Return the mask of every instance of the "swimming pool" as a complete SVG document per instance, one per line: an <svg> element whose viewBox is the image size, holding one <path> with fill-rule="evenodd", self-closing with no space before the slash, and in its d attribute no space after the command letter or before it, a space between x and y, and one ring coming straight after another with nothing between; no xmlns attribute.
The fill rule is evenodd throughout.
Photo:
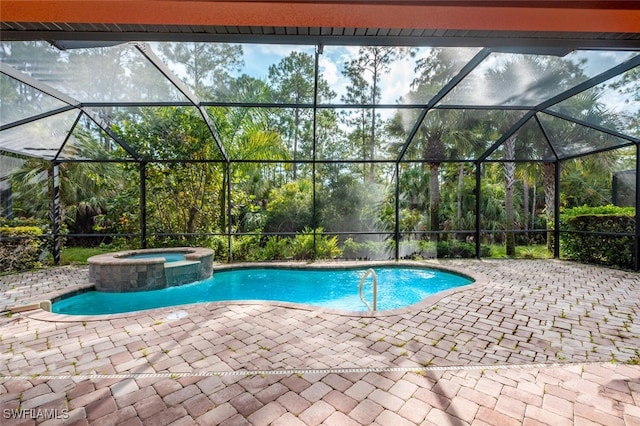
<svg viewBox="0 0 640 426"><path fill-rule="evenodd" d="M367 308L360 299L358 288L366 269L316 269L264 268L244 268L215 272L211 278L190 284L158 290L123 293L110 293L90 291L53 302L52 309L54 313L77 315L93 315L122 313L177 305L218 301L252 301L257 300L296 303L346 311L366 312ZM458 274L435 269L412 267L375 267L377 278L377 310L381 311L412 305L429 296L442 291L472 283L472 279ZM364 300L372 301L372 283L368 278L363 287Z"/></svg>
<svg viewBox="0 0 640 426"><path fill-rule="evenodd" d="M122 257L125 259L147 259L164 258L164 261L168 263L184 261L186 258L184 253L175 252L158 252L156 253L144 253L129 255Z"/></svg>

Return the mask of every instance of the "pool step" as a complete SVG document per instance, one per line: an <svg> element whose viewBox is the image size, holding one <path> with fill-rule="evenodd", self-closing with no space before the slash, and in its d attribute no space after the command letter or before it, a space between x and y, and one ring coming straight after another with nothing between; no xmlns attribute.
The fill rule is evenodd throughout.
<svg viewBox="0 0 640 426"><path fill-rule="evenodd" d="M165 263L165 273L167 285L168 287L181 285L198 281L200 261L182 260L184 261L169 262Z"/></svg>
<svg viewBox="0 0 640 426"><path fill-rule="evenodd" d="M201 261L182 260L181 261L167 262L165 264L165 269L190 265L195 265L193 264L199 265Z"/></svg>

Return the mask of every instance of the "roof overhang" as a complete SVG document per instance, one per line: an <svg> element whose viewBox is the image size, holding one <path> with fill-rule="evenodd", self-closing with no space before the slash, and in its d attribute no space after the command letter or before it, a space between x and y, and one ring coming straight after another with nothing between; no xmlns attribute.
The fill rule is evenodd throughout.
<svg viewBox="0 0 640 426"><path fill-rule="evenodd" d="M535 1L475 0L406 1L364 0L287 1L265 0L261 1L173 0L96 0L88 1L66 0L2 0L0 7L2 38L8 40L54 39L59 40L158 40L317 43L355 43L466 45L567 45L574 47L636 48L640 46L640 1Z"/></svg>

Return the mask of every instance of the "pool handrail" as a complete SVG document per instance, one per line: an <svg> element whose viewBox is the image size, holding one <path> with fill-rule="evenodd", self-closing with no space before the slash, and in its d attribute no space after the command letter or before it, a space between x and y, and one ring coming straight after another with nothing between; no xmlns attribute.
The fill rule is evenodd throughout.
<svg viewBox="0 0 640 426"><path fill-rule="evenodd" d="M361 279L359 285L359 295L361 300L367 308L369 312L376 311L377 309L377 276L374 270L370 268L365 273ZM370 304L364 300L363 293L363 286L365 281L370 274L373 280L373 309Z"/></svg>

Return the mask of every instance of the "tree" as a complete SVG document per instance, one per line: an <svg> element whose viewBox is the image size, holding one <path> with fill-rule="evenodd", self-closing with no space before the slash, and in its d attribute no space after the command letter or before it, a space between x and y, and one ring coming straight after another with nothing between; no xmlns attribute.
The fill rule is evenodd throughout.
<svg viewBox="0 0 640 426"><path fill-rule="evenodd" d="M228 164L223 163L222 189L220 193L221 229L225 229L227 225L225 221L227 202L231 203L232 217L247 219L249 213L254 213L260 208L250 205L252 201L263 207L274 182L279 166L270 162L280 160L285 161L289 160L289 155L277 126L273 124L273 112L263 108L231 107L213 107L208 109L212 117L230 159L255 160L263 160L270 163L260 164L249 162L237 163L232 170L231 177L234 190L231 194L233 200L227 200L228 175ZM271 99L272 93L266 82L243 74L230 85L237 100L261 103Z"/></svg>
<svg viewBox="0 0 640 426"><path fill-rule="evenodd" d="M610 84L610 87L617 90L621 94L630 98L626 103L634 102L637 104L640 100L640 67L635 67ZM640 136L640 109L636 109L635 114L631 113L630 115L625 114L623 118L624 123L624 128L629 129L631 133Z"/></svg>
<svg viewBox="0 0 640 426"><path fill-rule="evenodd" d="M427 114L411 144L410 150L418 151L414 154L429 168L429 195L430 227L431 231L436 232L440 230L440 163L448 157L448 152L453 145L457 150L464 151L460 144L473 141L476 137L469 137L458 132L460 122L465 120L464 115L457 111L434 110ZM404 97L407 103L419 103L425 99L429 99L439 91L455 74L466 63L467 58L459 52L443 49L433 49L415 63L417 76L412 83L412 91ZM394 122L399 123L403 122L403 117L397 116ZM474 126L461 126L466 129ZM440 238L438 233L435 238Z"/></svg>
<svg viewBox="0 0 640 426"><path fill-rule="evenodd" d="M556 147L561 156L577 155L594 148L609 146L612 142L610 137L604 133L592 130L584 126L565 120L544 116L542 122ZM559 112L578 118L591 123L617 129L620 124L618 115L611 113L599 99L602 94L601 88L580 93L555 106ZM550 251L553 247L553 235L551 228L555 221L555 192L556 170L554 163L544 163L542 167L543 182L545 198L545 211L548 229L547 236L547 246ZM613 160L611 151L597 156L600 168L608 168Z"/></svg>
<svg viewBox="0 0 640 426"><path fill-rule="evenodd" d="M312 187L313 183L308 179L300 179L284 184L282 187L273 189L269 196L269 202L267 206L267 213L268 215L265 227L266 232L299 232L306 228L312 227L313 217Z"/></svg>
<svg viewBox="0 0 640 426"><path fill-rule="evenodd" d="M583 74L581 63L576 64L556 57L521 56L507 57L504 62L486 72L487 93L497 93L496 99L500 99L503 104L525 104L539 102L539 98L548 96L549 86L559 91L565 89L578 82ZM515 134L508 137L503 144L503 149L505 161L503 165L504 169L506 221L505 225L506 237L506 251L508 256L515 256L515 209L514 202L516 141L519 135ZM513 116L499 111L496 115L497 125L500 130L500 134L504 134L513 122ZM549 165L543 167L543 172L548 174L545 181L545 194L552 191L555 184L551 187ZM507 90L516 91L506 98L503 95ZM547 204L547 215L553 210Z"/></svg>
<svg viewBox="0 0 640 426"><path fill-rule="evenodd" d="M148 108L140 110L140 116L120 122L120 127L115 129L119 136L130 144L143 158L152 159L160 158L169 162L151 162L146 165L148 209L151 227L158 233L193 233L197 231L211 232L219 221L216 206L211 200L216 199L221 187L220 163L206 161L223 159L208 128L195 108L163 107L155 109Z"/></svg>
<svg viewBox="0 0 640 426"><path fill-rule="evenodd" d="M89 234L95 232L100 216L105 215L111 210L113 201L126 185L123 170L118 164L106 162L85 162L71 163L59 163L60 183L59 191L62 219L71 233ZM44 219L49 217L51 212L52 176L52 162L33 158L26 160L20 170L11 176L14 209L18 216ZM74 134L76 154L81 158L97 151L102 144L93 134L77 129Z"/></svg>
<svg viewBox="0 0 640 426"><path fill-rule="evenodd" d="M233 96L233 92L228 89L233 81L232 73L241 69L244 64L242 57L243 53L242 46L218 43L181 42L179 43L166 43L160 44L160 50L167 60L184 68L186 75L182 77L184 81L193 91L196 96L204 98L212 98Z"/></svg>
<svg viewBox="0 0 640 426"><path fill-rule="evenodd" d="M515 256L515 236L514 232L515 228L514 194L515 186L515 141L516 137L512 135L504 143L505 162L503 163L505 188L505 203L506 221L505 228L506 256Z"/></svg>
<svg viewBox="0 0 640 426"><path fill-rule="evenodd" d="M47 80L55 79L55 75L58 68L57 63L60 55L48 44L41 42L13 42L11 43L0 43L0 54L3 63L9 64L18 70L35 78ZM47 111L51 106L51 102L58 102L48 97L38 90L30 86L9 78L1 78L0 83L0 96L2 100L2 120L3 124ZM51 64L51 66L41 66L42 63Z"/></svg>
<svg viewBox="0 0 640 426"><path fill-rule="evenodd" d="M358 57L346 63L343 73L352 82L347 89L347 94L342 97L343 101L349 103L374 105L371 110L362 109L358 115L350 120L352 124L356 124L356 130L354 136L361 141L363 149L362 158L370 160L368 181L372 183L375 179L374 164L377 143L376 138L378 117L376 111L375 105L379 103L381 95L379 84L384 73L390 72L390 67L393 62L406 56L409 51L395 47L369 46L371 47L361 47L358 52Z"/></svg>
<svg viewBox="0 0 640 426"><path fill-rule="evenodd" d="M304 152L306 157L310 159L313 142L312 110L302 105L313 105L314 91L315 67L314 57L309 53L294 51L278 63L269 67L268 79L273 95L274 102L293 105L293 115L284 110L278 117L278 126L284 138L291 143L293 161L292 176L294 180L298 178L298 166L296 162L300 157L300 151ZM318 101L334 98L335 93L331 91L328 84L323 78L317 82L318 88Z"/></svg>

